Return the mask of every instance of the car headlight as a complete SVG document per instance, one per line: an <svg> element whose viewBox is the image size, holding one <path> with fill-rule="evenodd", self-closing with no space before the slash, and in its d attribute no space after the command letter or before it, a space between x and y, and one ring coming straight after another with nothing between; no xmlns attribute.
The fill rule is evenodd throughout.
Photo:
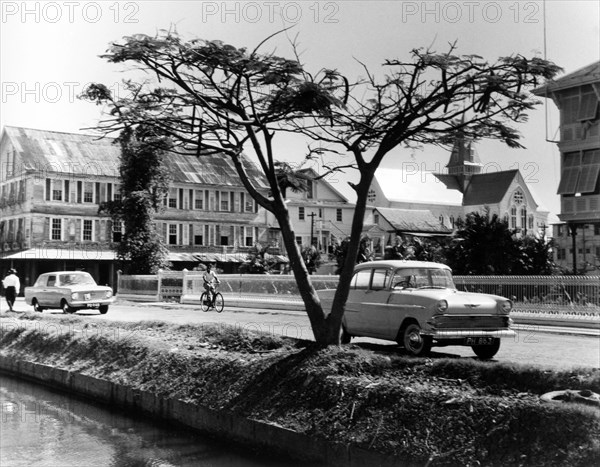
<svg viewBox="0 0 600 467"><path fill-rule="evenodd" d="M508 314L512 309L513 305L511 301L510 300L506 300L502 302L500 307L502 312Z"/></svg>
<svg viewBox="0 0 600 467"><path fill-rule="evenodd" d="M444 313L448 308L448 302L445 300L439 300L436 304L435 309L437 314L438 313Z"/></svg>
<svg viewBox="0 0 600 467"><path fill-rule="evenodd" d="M107 298L111 298L112 296L112 291L108 290L110 291L106 291L105 296Z"/></svg>
<svg viewBox="0 0 600 467"><path fill-rule="evenodd" d="M79 298L79 293L75 292L71 294L72 301L73 300L79 300L80 296Z"/></svg>

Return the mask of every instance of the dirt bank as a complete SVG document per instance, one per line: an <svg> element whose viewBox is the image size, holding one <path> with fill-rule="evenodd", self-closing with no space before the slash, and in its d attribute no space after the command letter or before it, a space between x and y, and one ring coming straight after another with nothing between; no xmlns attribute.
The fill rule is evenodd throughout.
<svg viewBox="0 0 600 467"><path fill-rule="evenodd" d="M532 466L596 465L600 459L600 419L597 407L541 402L540 394L567 388L600 392L600 370L577 370L562 372L469 359L420 359L355 345L318 350L308 342L270 336L224 327L215 328L172 325L162 322L92 324L87 317L25 314L17 316L6 314L0 316L2 355L56 366L144 390L279 425L314 437L394 455L404 460L435 466L515 465Z"/></svg>

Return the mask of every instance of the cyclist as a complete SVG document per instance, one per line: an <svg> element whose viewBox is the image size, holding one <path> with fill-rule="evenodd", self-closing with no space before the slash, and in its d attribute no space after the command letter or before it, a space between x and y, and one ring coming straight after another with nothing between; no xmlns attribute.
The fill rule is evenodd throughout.
<svg viewBox="0 0 600 467"><path fill-rule="evenodd" d="M215 284L219 284L220 282L215 272L212 271L212 265L208 263L207 268L203 276L204 285L205 291L210 294L211 303L214 307L214 302L216 291Z"/></svg>

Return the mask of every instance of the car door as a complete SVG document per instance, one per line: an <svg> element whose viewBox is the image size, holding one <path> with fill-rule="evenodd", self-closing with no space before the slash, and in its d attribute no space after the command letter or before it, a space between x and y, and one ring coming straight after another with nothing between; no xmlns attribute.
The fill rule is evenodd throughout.
<svg viewBox="0 0 600 467"><path fill-rule="evenodd" d="M58 299L59 294L57 285L58 285L58 275L49 275L47 278L47 282L45 287L43 296L44 300L43 306L52 307L58 307L60 303Z"/></svg>
<svg viewBox="0 0 600 467"><path fill-rule="evenodd" d="M367 290L370 284L371 276L371 269L364 269L355 272L351 282L351 285L344 315L344 323L348 332L354 335L364 335L365 330L368 325L365 321L366 317L362 309L362 304Z"/></svg>
<svg viewBox="0 0 600 467"><path fill-rule="evenodd" d="M362 311L365 315L365 320L368 324L368 334L374 337L387 337L389 333L390 321L390 313L393 311L388 304L388 300L390 292L391 271L387 268L374 268L372 272L371 281L368 288L364 293L362 305Z"/></svg>

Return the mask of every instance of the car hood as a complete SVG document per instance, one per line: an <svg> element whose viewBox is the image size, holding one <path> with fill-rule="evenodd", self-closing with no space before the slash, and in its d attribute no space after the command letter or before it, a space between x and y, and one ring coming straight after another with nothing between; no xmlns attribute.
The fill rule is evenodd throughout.
<svg viewBox="0 0 600 467"><path fill-rule="evenodd" d="M111 288L107 286L102 286L87 284L81 284L83 285L63 286L61 287L63 288L67 288L71 290L72 292L95 291L112 291L112 288Z"/></svg>
<svg viewBox="0 0 600 467"><path fill-rule="evenodd" d="M493 295L460 291L451 289L407 289L400 291L396 291L391 294L388 303L396 303L400 304L405 303L426 306L433 301L444 300L448 301L448 308L447 313L474 313L483 312L487 313L496 311L498 302L507 299Z"/></svg>

